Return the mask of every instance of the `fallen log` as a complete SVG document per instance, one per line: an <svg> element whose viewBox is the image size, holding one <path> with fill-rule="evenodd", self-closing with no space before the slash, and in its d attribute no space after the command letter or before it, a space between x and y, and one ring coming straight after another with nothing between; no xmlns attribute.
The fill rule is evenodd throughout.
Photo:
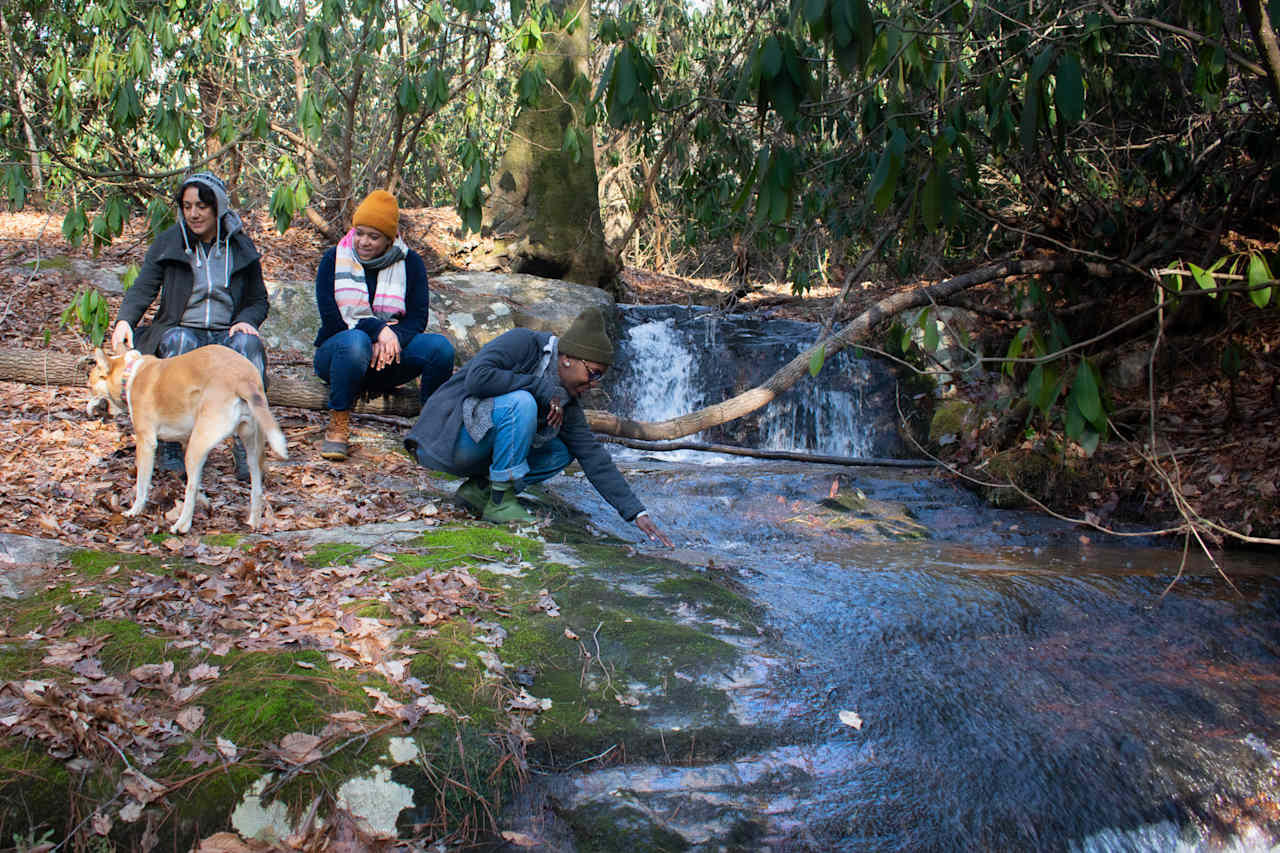
<svg viewBox="0 0 1280 853"><path fill-rule="evenodd" d="M666 442L637 440L605 435L601 435L599 440L636 449L658 452L677 450L690 450L773 460L797 461L815 464L826 464L859 467L928 468L940 467L941 463L930 459L908 459L836 456L804 451L792 451L760 449L712 443L673 441Z"/></svg>
<svg viewBox="0 0 1280 853"><path fill-rule="evenodd" d="M83 386L87 384L90 359L70 353L7 347L0 349L0 381L14 381L40 385ZM326 410L327 386L316 377L269 370L267 395L270 405L317 410ZM364 395L357 400L355 408L356 413L416 418L420 411L417 388L402 388L390 394Z"/></svg>
<svg viewBox="0 0 1280 853"><path fill-rule="evenodd" d="M807 375L813 358L820 353L824 360L865 338L878 324L906 310L932 304L944 304L955 295L982 283L1013 276L1038 275L1061 273L1104 278L1116 275L1120 268L1098 263L1089 263L1073 259L1046 259L1042 260L1008 260L986 266L932 285L894 294L875 303L838 331L824 337L780 369L760 385L712 406L660 422L640 422L603 412L595 412L589 422L593 431L621 437L654 441L678 439L744 416L766 405Z"/></svg>
<svg viewBox="0 0 1280 853"><path fill-rule="evenodd" d="M1070 259L1040 259L1032 260L1007 260L985 266L932 285L897 293L876 302L835 333L823 337L757 387L703 409L660 422L640 422L598 410L586 411L589 428L598 433L631 439L665 441L678 439L728 422L762 408L807 375L813 358L820 352L824 360L865 338L876 325L906 310L931 304L945 304L952 297L976 285L1008 277L1059 273L1106 278L1123 271L1119 267ZM84 385L87 380L87 361L73 354L15 348L0 348L0 380L55 385ZM269 374L268 400L272 405L323 410L327 397L326 385L314 377ZM419 412L416 390L401 390L391 394L360 398L354 410L359 413L416 418Z"/></svg>

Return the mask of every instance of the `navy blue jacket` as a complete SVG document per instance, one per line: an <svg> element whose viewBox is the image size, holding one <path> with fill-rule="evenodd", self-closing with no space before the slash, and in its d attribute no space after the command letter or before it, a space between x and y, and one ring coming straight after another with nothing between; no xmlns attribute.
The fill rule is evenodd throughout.
<svg viewBox="0 0 1280 853"><path fill-rule="evenodd" d="M410 248L405 258L406 272L405 315L390 327L398 337L402 348L408 345L414 336L425 331L429 313L429 289L425 265L420 255ZM315 286L316 302L322 323L315 341L315 346L320 346L324 341L348 328L337 305L334 293L334 275L336 252L336 247L328 250L323 256L316 274ZM373 342L377 340L386 322L374 316L357 321L356 328L366 333ZM365 268L370 304L374 298L379 271Z"/></svg>

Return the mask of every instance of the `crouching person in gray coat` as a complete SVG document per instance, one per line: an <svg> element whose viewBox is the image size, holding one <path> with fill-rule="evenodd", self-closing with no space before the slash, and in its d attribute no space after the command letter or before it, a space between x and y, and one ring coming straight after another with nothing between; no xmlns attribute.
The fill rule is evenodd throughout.
<svg viewBox="0 0 1280 853"><path fill-rule="evenodd" d="M563 337L527 329L514 329L489 342L426 400L419 419L405 439L406 449L425 467L469 477L458 489L458 496L490 522L532 521L515 496L522 488L551 478L576 458L593 486L627 521L631 521L651 539L672 547L589 429L578 398L602 377L614 357L601 312L590 308L578 316Z"/></svg>

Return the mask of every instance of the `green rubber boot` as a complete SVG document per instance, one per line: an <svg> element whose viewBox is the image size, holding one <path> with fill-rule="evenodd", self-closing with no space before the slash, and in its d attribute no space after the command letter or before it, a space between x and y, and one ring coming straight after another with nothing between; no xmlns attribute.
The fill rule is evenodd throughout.
<svg viewBox="0 0 1280 853"><path fill-rule="evenodd" d="M486 477L470 477L459 485L455 493L456 497L472 510L478 514L483 512L490 499L490 483Z"/></svg>
<svg viewBox="0 0 1280 853"><path fill-rule="evenodd" d="M505 489L493 488L491 492L490 498L483 508L482 519L492 523L531 523L535 520L520 504L513 493Z"/></svg>

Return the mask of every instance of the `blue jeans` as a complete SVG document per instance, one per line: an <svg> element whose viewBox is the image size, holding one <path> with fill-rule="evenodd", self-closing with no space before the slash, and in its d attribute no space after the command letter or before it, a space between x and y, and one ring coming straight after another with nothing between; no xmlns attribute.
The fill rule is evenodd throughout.
<svg viewBox="0 0 1280 853"><path fill-rule="evenodd" d="M491 482L519 490L525 486L545 481L562 471L573 459L564 442L557 437L536 449L531 446L537 423L537 403L528 391L515 391L493 398L493 425L479 442L474 441L465 425L461 427L453 452L454 472L475 476L487 476Z"/></svg>
<svg viewBox="0 0 1280 853"><path fill-rule="evenodd" d="M266 388L266 351L260 336L240 332L230 335L225 331L195 329L188 327L176 326L165 332L158 344L156 354L161 359L177 356L206 345L223 345L242 355L252 363L259 373Z"/></svg>
<svg viewBox="0 0 1280 853"><path fill-rule="evenodd" d="M401 350L399 362L393 363L380 370L371 369L373 342L366 333L358 329L348 329L330 337L317 348L313 363L316 374L329 384L328 409L336 411L352 410L356 396L365 391L387 392L420 377L420 402L424 402L452 373L455 349L445 336L431 333L419 333Z"/></svg>

